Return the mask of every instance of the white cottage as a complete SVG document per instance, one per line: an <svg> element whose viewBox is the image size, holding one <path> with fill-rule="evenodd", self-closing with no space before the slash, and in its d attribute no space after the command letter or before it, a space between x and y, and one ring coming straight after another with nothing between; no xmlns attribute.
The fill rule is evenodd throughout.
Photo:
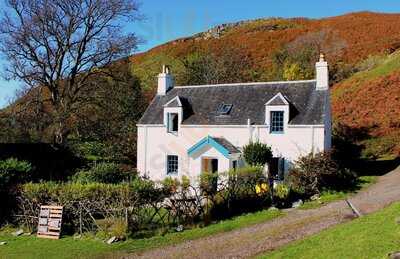
<svg viewBox="0 0 400 259"><path fill-rule="evenodd" d="M179 177L185 175L195 181L203 171L224 172L244 165L241 149L250 142L259 141L272 147L275 160L271 167L272 172L282 176L299 157L309 153L329 150L331 146L331 116L329 90L328 65L322 54L316 65L316 80L229 84L190 86L175 86L173 77L166 66L158 77L158 91L151 103L138 124L137 170L155 180L161 180L168 176Z"/></svg>

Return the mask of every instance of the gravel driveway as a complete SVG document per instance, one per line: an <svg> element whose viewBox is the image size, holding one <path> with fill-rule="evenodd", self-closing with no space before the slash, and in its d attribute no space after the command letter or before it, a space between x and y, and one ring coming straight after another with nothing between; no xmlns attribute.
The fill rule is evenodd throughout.
<svg viewBox="0 0 400 259"><path fill-rule="evenodd" d="M123 258L242 258L251 257L272 250L296 240L312 235L337 224L352 220L354 216L351 210L344 201L337 201L317 209L307 210L289 210L287 216L282 217L263 223L229 232L219 234L208 237L156 249L137 254L133 254ZM387 206L396 201L400 201L400 166L397 169L383 176L379 177L377 183L355 195L350 200L362 214L366 214L374 212Z"/></svg>

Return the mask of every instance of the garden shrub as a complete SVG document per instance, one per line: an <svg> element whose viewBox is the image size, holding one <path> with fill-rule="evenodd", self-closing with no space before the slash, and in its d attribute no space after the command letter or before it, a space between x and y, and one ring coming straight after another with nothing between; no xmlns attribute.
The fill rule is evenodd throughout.
<svg viewBox="0 0 400 259"><path fill-rule="evenodd" d="M134 228L141 223L142 218L137 215L142 207L155 202L159 202L163 195L161 191L155 188L153 183L146 180L138 179L131 183L115 184L93 183L88 184L74 183L60 183L49 182L24 184L21 188L19 196L19 204L20 214L24 215L20 222L34 229L37 224L36 220L31 216L37 216L41 204L55 204L64 206L65 224L69 225L74 232L82 231L89 231L98 229L96 222L97 219L103 219L111 217L116 218L124 218L127 214L132 228ZM80 223L82 219L82 226Z"/></svg>
<svg viewBox="0 0 400 259"><path fill-rule="evenodd" d="M201 173L199 181L200 181L200 188L203 194L207 196L211 196L216 193L216 192L218 188L218 177L219 179L218 173L206 172L202 172L204 173Z"/></svg>
<svg viewBox="0 0 400 259"><path fill-rule="evenodd" d="M15 207L15 190L17 185L31 179L32 166L29 162L23 161L14 158L10 158L5 160L0 160L0 200L1 198L0 207L0 226L8 220L12 218L10 217L14 211Z"/></svg>
<svg viewBox="0 0 400 259"><path fill-rule="evenodd" d="M188 177L184 175L183 175L181 179L181 185L184 190L188 190L191 184L189 177Z"/></svg>
<svg viewBox="0 0 400 259"><path fill-rule="evenodd" d="M263 195L270 192L270 189L269 184L265 183L261 183L256 185L256 193L259 195Z"/></svg>
<svg viewBox="0 0 400 259"><path fill-rule="evenodd" d="M102 229L102 234L104 234L107 238L112 237L114 236L118 238L118 240L125 240L127 237L129 233L128 225L125 219L123 218L104 218L106 219L97 220L96 222L100 229Z"/></svg>
<svg viewBox="0 0 400 259"><path fill-rule="evenodd" d="M55 204L64 206L64 231L68 233L88 231L95 231L106 236L115 235L124 238L128 232L136 236L149 236L149 233L156 233L161 229L167 230L180 225L192 225L203 219L206 223L246 212L255 211L264 208L270 204L270 192L257 192L257 186L264 186L268 184L261 167L247 167L224 173L204 173L200 178L199 185L195 186L191 185L189 178L185 176L180 180L173 178L167 178L159 184L147 179L136 178L132 181L118 184L110 184L94 182L83 183L79 182L59 183L52 182L30 183L22 185L18 197L20 214L19 222L33 229L37 227L37 215L41 204Z"/></svg>
<svg viewBox="0 0 400 259"><path fill-rule="evenodd" d="M108 159L107 156L107 151L106 153L107 148L106 144L102 143L98 141L84 142L78 141L74 143L71 143L71 148L76 155L88 161L103 161Z"/></svg>
<svg viewBox="0 0 400 259"><path fill-rule="evenodd" d="M276 197L282 200L286 200L289 197L290 189L287 185L283 184L277 184L277 186L275 188L274 193Z"/></svg>
<svg viewBox="0 0 400 259"><path fill-rule="evenodd" d="M265 177L263 173L263 168L258 166L251 167L245 167L230 171L228 174L228 185L226 189L231 195L234 194L238 198L241 196L257 195L256 189L257 185L267 182Z"/></svg>
<svg viewBox="0 0 400 259"><path fill-rule="evenodd" d="M263 192L257 191L257 187L268 185L267 180L263 174L262 167L245 167L229 171L231 172L217 174L218 184L217 192L212 193L208 196L212 200L213 207L211 212L214 218L224 218L243 213L259 209L268 204L270 196L268 192Z"/></svg>
<svg viewBox="0 0 400 259"><path fill-rule="evenodd" d="M94 165L88 170L82 170L75 174L72 178L73 182L84 183L91 183L95 182L102 183L120 183L124 181L128 181L133 175L122 171L119 165L115 163L110 163L102 162Z"/></svg>
<svg viewBox="0 0 400 259"><path fill-rule="evenodd" d="M180 185L180 184L179 180L171 177L167 177L161 182L164 190L167 193L173 193L177 191Z"/></svg>
<svg viewBox="0 0 400 259"><path fill-rule="evenodd" d="M292 197L290 197L291 195L291 191L290 187L285 184L281 183L278 183L274 188L274 205L278 207L284 207L291 206Z"/></svg>
<svg viewBox="0 0 400 259"><path fill-rule="evenodd" d="M29 180L30 174L31 170L32 172L32 167L30 163L25 161L21 161L17 159L13 158L10 158L6 160L0 160L0 190L3 190L10 187L10 185L20 183Z"/></svg>
<svg viewBox="0 0 400 259"><path fill-rule="evenodd" d="M269 162L272 158L273 156L271 148L267 145L259 142L252 142L243 147L243 154L246 162L251 166L262 166Z"/></svg>
<svg viewBox="0 0 400 259"><path fill-rule="evenodd" d="M315 154L311 154L301 157L297 160L294 168L292 168L289 174L289 180L292 188L297 192L309 197L315 194L319 194L324 189L335 189L337 190L349 188L356 181L357 175L351 171L342 167L332 158L332 154L327 152L323 152Z"/></svg>
<svg viewBox="0 0 400 259"><path fill-rule="evenodd" d="M295 167L291 170L290 174L290 178L292 186L297 192L305 194L307 196L311 196L315 194L320 193L324 184L323 180L324 176L328 175L335 174L338 169L338 167L335 162L331 159L330 154L326 153L322 153L314 154L310 153L310 154L299 158L296 162Z"/></svg>

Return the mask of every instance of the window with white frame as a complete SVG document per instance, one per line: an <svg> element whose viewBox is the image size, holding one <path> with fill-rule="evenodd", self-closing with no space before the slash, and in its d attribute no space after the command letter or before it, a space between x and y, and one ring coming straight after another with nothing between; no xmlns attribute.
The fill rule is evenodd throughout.
<svg viewBox="0 0 400 259"><path fill-rule="evenodd" d="M283 133L284 131L284 112L282 111L271 111L270 116L270 132L273 133Z"/></svg>
<svg viewBox="0 0 400 259"><path fill-rule="evenodd" d="M168 118L167 122L168 132L171 133L177 133L178 131L178 113L168 113Z"/></svg>
<svg viewBox="0 0 400 259"><path fill-rule="evenodd" d="M167 175L171 175L178 174L178 156L174 155L168 155L167 158Z"/></svg>

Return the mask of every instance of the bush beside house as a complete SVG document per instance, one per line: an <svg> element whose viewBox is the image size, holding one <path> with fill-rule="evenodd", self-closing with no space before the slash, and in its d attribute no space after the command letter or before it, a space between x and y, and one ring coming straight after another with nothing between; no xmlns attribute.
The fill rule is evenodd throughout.
<svg viewBox="0 0 400 259"><path fill-rule="evenodd" d="M109 162L101 162L93 165L91 168L87 169L80 170L72 177L72 181L82 183L91 183L95 182L102 183L119 183L124 181L128 181L137 175L132 172L126 172L122 170L121 166L115 163Z"/></svg>
<svg viewBox="0 0 400 259"><path fill-rule="evenodd" d="M319 194L324 190L345 190L352 187L356 183L357 175L350 170L341 166L339 162L332 157L332 153L325 152L323 153L311 154L301 157L295 164L289 174L289 182L292 189L298 193L303 195L306 197L311 197L312 195Z"/></svg>
<svg viewBox="0 0 400 259"><path fill-rule="evenodd" d="M268 163L272 159L273 155L272 152L271 147L265 144L258 142L252 142L243 147L243 155L247 163L252 166L263 166Z"/></svg>
<svg viewBox="0 0 400 259"><path fill-rule="evenodd" d="M253 166L241 168L220 174L204 173L197 183L192 183L186 176L180 179L168 178L161 182L156 182L138 177L126 177L127 173L113 163L100 162L88 169L77 172L69 182L51 182L29 183L24 184L21 179L16 197L19 216L14 222L34 230L37 225L36 218L41 204L59 204L65 207L63 232L68 233L98 232L107 235L118 235L121 239L126 237L129 233L135 236L147 236L164 231L174 231L179 226L188 227L200 224L208 224L213 221L232 217L239 214L261 210L271 206L272 199L268 182L264 175L262 166ZM355 182L356 176L346 169L342 169L329 153L321 153L302 157L295 165L286 181L275 186L274 197L275 205L279 207L291 206L293 201L300 195L304 199L328 189L333 190L349 187ZM252 163L260 165L270 159L270 150L267 146L263 146L256 143L249 145L246 149L247 154L252 153ZM16 168L27 170L29 164L19 164ZM264 156L256 155L259 150Z"/></svg>

